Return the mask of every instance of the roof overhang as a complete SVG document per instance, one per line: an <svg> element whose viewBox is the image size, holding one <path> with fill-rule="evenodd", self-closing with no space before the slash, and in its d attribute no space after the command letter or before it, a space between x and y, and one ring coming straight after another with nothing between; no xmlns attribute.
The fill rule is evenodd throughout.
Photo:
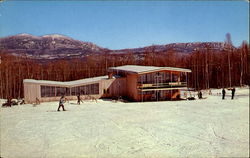
<svg viewBox="0 0 250 158"><path fill-rule="evenodd" d="M136 74L142 74L156 72L162 71L179 72L191 72L191 70L189 69L173 67L163 67L147 66L130 65L123 65L125 66L113 67L109 68L109 71L122 71L127 73Z"/></svg>
<svg viewBox="0 0 250 158"><path fill-rule="evenodd" d="M58 81L41 80L29 79L25 79L24 78L23 83L27 83L43 85L48 85L59 86L68 87L72 87L76 86L89 84L96 83L102 80L108 79L108 76L98 76L100 77L88 78L79 80L69 81L64 82Z"/></svg>

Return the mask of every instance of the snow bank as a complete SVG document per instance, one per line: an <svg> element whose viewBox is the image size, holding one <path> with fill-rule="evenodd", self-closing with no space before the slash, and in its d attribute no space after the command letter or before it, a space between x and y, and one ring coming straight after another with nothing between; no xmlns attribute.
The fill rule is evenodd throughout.
<svg viewBox="0 0 250 158"><path fill-rule="evenodd" d="M58 158L65 157L87 157L118 158L170 157L248 157L249 153L249 89L245 88L241 89L237 88L235 100L230 99L230 91L227 91L226 100L221 100L220 90L212 90L212 96L204 94L205 99L190 101L175 101L132 103L125 103L100 100L96 103L91 101L78 105L71 101L65 104L67 111L56 112L58 102L48 102L34 107L30 104L8 108L1 108L1 157L7 158L36 157Z"/></svg>

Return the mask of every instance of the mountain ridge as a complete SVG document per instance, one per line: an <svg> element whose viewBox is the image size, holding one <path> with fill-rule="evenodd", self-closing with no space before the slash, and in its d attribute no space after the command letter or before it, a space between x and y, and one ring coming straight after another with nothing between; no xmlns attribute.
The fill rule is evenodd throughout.
<svg viewBox="0 0 250 158"><path fill-rule="evenodd" d="M205 49L209 49L213 50L218 51L222 50L226 48L224 42L199 42L177 43L173 43L162 45L154 45L136 48L130 48L113 50L101 47L91 42L85 42L78 40L72 38L64 35L58 34L49 34L41 36L36 36L29 34L24 33L0 38L0 50L7 50L11 54L17 56L21 56L25 55L27 57L34 59L42 59L40 60L47 59L45 60L52 59L56 59L67 58L65 59L74 58L79 58L88 56L92 54L101 54L105 53L116 54L118 55L130 52L134 54L144 54L148 52L152 52L161 53L169 51L174 51L174 52L187 54L197 50Z"/></svg>

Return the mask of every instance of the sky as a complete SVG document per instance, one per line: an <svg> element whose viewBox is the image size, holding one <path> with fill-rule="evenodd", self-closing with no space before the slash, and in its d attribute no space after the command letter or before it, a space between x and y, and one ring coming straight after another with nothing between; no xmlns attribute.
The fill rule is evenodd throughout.
<svg viewBox="0 0 250 158"><path fill-rule="evenodd" d="M136 48L156 44L165 44L179 42L183 43L188 42L224 42L226 33L230 33L234 45L239 46L243 40L249 41L249 2L245 1L169 1L87 1L80 0L76 1L48 1L44 0L36 1L19 1L7 0L0 3L0 37L4 37L24 33L40 36L50 34L58 34L65 35L78 40L91 42L105 48L114 49Z"/></svg>

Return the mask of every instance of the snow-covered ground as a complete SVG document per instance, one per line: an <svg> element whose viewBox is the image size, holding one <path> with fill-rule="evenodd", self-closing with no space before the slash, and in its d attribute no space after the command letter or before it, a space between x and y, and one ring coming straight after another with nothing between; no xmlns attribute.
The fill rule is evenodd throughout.
<svg viewBox="0 0 250 158"><path fill-rule="evenodd" d="M48 102L34 107L30 104L11 107L12 108L1 108L1 157L6 158L31 158L35 157L52 158L70 158L84 157L119 158L147 158L152 157L156 158L171 157L249 157L249 88L244 88L240 89L236 88L236 96L234 100L230 99L230 91L227 91L226 100L222 100L218 93L222 90L212 90L212 96L206 95L207 99L184 101L147 102L139 103L127 103L98 100L98 102L85 102L80 105L76 105L73 101L65 104L67 111L56 112L58 102Z"/></svg>

